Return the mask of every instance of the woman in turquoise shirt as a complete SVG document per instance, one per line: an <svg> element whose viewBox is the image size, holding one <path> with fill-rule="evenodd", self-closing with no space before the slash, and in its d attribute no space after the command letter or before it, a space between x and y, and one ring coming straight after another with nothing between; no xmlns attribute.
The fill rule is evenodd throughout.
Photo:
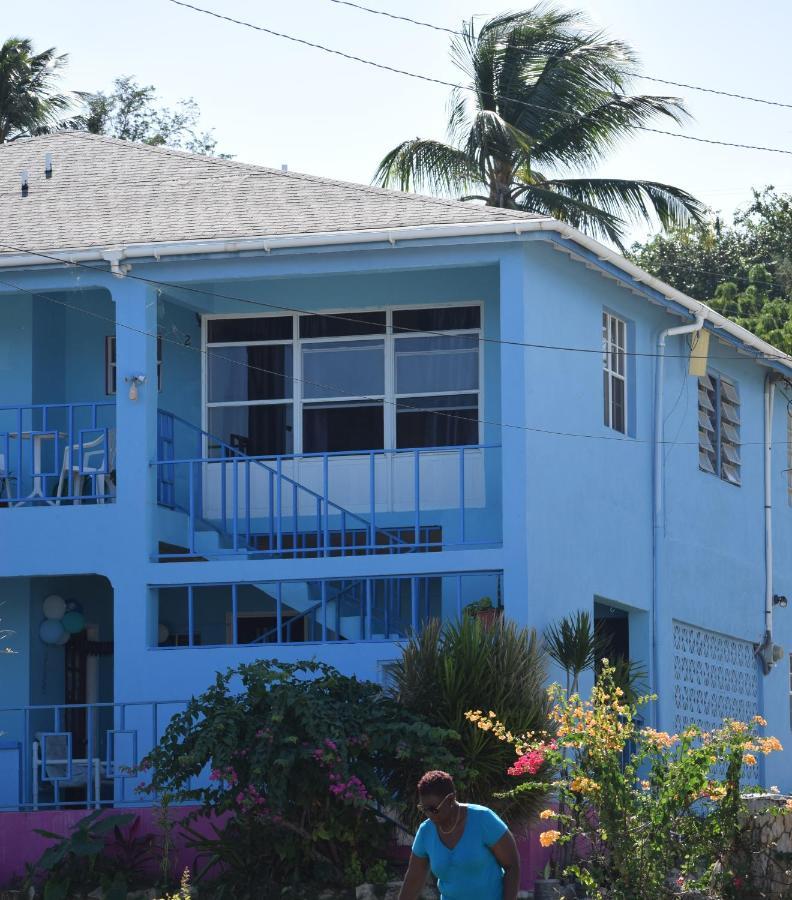
<svg viewBox="0 0 792 900"><path fill-rule="evenodd" d="M442 900L516 900L519 886L520 866L515 840L503 821L491 809L473 804L462 804L457 801L453 780L446 772L432 771L425 774L418 783L419 809L428 817L419 828L413 843L408 870L398 900L418 900L430 869L437 878Z"/></svg>

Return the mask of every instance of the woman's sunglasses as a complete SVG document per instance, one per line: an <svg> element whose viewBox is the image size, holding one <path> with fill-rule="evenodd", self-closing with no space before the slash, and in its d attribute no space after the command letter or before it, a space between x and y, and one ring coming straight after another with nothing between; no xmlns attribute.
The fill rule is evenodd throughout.
<svg viewBox="0 0 792 900"><path fill-rule="evenodd" d="M455 794L451 792L438 804L434 806L432 805L426 805L419 802L417 805L418 810L426 814L434 815L438 813L440 809L447 800Z"/></svg>

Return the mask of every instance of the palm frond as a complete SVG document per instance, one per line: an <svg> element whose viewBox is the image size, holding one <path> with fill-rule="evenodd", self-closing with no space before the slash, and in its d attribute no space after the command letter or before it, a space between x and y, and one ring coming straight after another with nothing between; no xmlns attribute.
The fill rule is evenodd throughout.
<svg viewBox="0 0 792 900"><path fill-rule="evenodd" d="M623 139L634 135L635 130L658 117L666 117L679 125L688 115L682 101L672 97L640 95L625 96L610 96L600 104L579 114L568 112L552 131L536 142L533 148L533 157L538 161L546 161L569 166L595 163L600 161Z"/></svg>
<svg viewBox="0 0 792 900"><path fill-rule="evenodd" d="M545 183L521 184L513 190L512 195L516 208L526 212L530 212L552 217L569 224L599 239L610 241L621 248L626 229L626 222L619 217L593 204L567 196L551 187L547 187Z"/></svg>
<svg viewBox="0 0 792 900"><path fill-rule="evenodd" d="M420 189L424 188L446 195L455 196L481 181L476 165L465 152L442 142L415 138L400 144L386 155L380 163L373 181L385 187L395 187L402 190Z"/></svg>
<svg viewBox="0 0 792 900"><path fill-rule="evenodd" d="M549 179L543 186L574 200L593 205L615 216L651 223L654 214L665 229L703 223L707 208L689 193L673 186L652 181L604 178Z"/></svg>

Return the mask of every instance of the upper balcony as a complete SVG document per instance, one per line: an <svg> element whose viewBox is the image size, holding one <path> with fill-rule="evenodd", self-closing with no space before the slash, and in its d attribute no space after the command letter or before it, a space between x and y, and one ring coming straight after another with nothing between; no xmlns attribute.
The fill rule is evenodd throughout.
<svg viewBox="0 0 792 900"><path fill-rule="evenodd" d="M0 410L0 503L5 509L114 503L117 484L143 484L142 458L155 469L157 513L151 542L160 560L235 558L310 558L492 547L502 542L502 474L498 415L500 391L499 347L481 339L497 322L497 305L483 300L367 307L349 290L351 308L325 312L315 297L308 305L316 311L209 313L209 301L163 295L156 298L156 394L150 381L140 388L131 375L141 371L139 360L124 358L124 331L108 292L96 290L69 300L68 311L36 299L26 321L28 296L17 303L21 323L14 350L22 377L4 390ZM134 477L116 463L119 442L128 466L140 457ZM443 290L464 297L459 274ZM142 404L152 411L151 419L132 414ZM138 343L149 335L149 327L133 332ZM151 437L137 441L139 429L151 428ZM152 405L158 406L155 448ZM81 306L88 316L71 316L71 308Z"/></svg>

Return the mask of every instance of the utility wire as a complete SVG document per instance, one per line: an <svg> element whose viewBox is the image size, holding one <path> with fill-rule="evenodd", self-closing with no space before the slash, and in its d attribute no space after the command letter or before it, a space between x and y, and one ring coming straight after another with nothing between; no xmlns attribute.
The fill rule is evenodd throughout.
<svg viewBox="0 0 792 900"><path fill-rule="evenodd" d="M36 291L36 296L69 310L81 313L137 334L177 346L200 354L208 358L218 359L249 370L281 378L295 383L306 384L337 391L336 396L348 396L353 399L393 406L398 410L408 409L446 418L516 430L558 436L597 440L622 442L630 444L653 444L654 440L627 436L623 437L572 432L502 422L494 420L474 419L465 416L434 410L427 410L405 402L401 399L392 401L380 396L352 395L337 386L316 382L257 366L219 354L215 351L194 347L172 338L143 330L118 320L66 302ZM658 443L665 445L681 445L698 446L698 441L663 440ZM27 293L23 286L0 278L0 284ZM741 441L739 446L765 445L763 441ZM788 442L774 441L778 446ZM284 402L289 402L289 398L283 398ZM315 398L318 403L322 398Z"/></svg>
<svg viewBox="0 0 792 900"><path fill-rule="evenodd" d="M356 316L332 313L324 313L300 307L288 306L226 294L189 285L155 279L128 272L123 277L149 284L160 290L169 289L193 293L212 298L241 303L291 314L316 316L333 320L380 327L383 323L362 319ZM605 352L603 348L586 348L520 341L503 338L486 337L482 334L478 338L479 343L486 343L549 351L601 354ZM0 242L0 246L22 253L26 253L73 268L81 268L95 273L102 270L91 264L69 260L56 256ZM412 333L426 336L449 337L449 332L392 325L393 333L406 334ZM792 358L779 350L777 355L750 352L750 356L740 361L753 362L759 359L792 364ZM627 357L637 357L656 358L659 354L653 352L633 351L620 351L620 355ZM664 359L678 358L688 359L690 355L664 353ZM734 355L720 357L708 354L708 359L722 359L735 360Z"/></svg>
<svg viewBox="0 0 792 900"><path fill-rule="evenodd" d="M258 31L352 61L422 81L471 92L476 92L475 88L391 66L369 59L361 57L292 35L232 17L180 0L167 0L167 2L222 20ZM792 150L726 141L683 134L643 125L636 125L635 129L694 142L740 149L768 152L792 156ZM532 108L541 109L558 114L559 110L515 98L503 96L501 100ZM489 92L482 92L490 96L494 96Z"/></svg>
<svg viewBox="0 0 792 900"><path fill-rule="evenodd" d="M792 103L771 100L687 83L674 81L653 76L633 73L633 77L659 83L741 100L778 107L792 109ZM405 22L438 31L458 36L466 36L465 32L405 16L370 7L348 0L330 0L330 2L349 7L362 11Z"/></svg>

